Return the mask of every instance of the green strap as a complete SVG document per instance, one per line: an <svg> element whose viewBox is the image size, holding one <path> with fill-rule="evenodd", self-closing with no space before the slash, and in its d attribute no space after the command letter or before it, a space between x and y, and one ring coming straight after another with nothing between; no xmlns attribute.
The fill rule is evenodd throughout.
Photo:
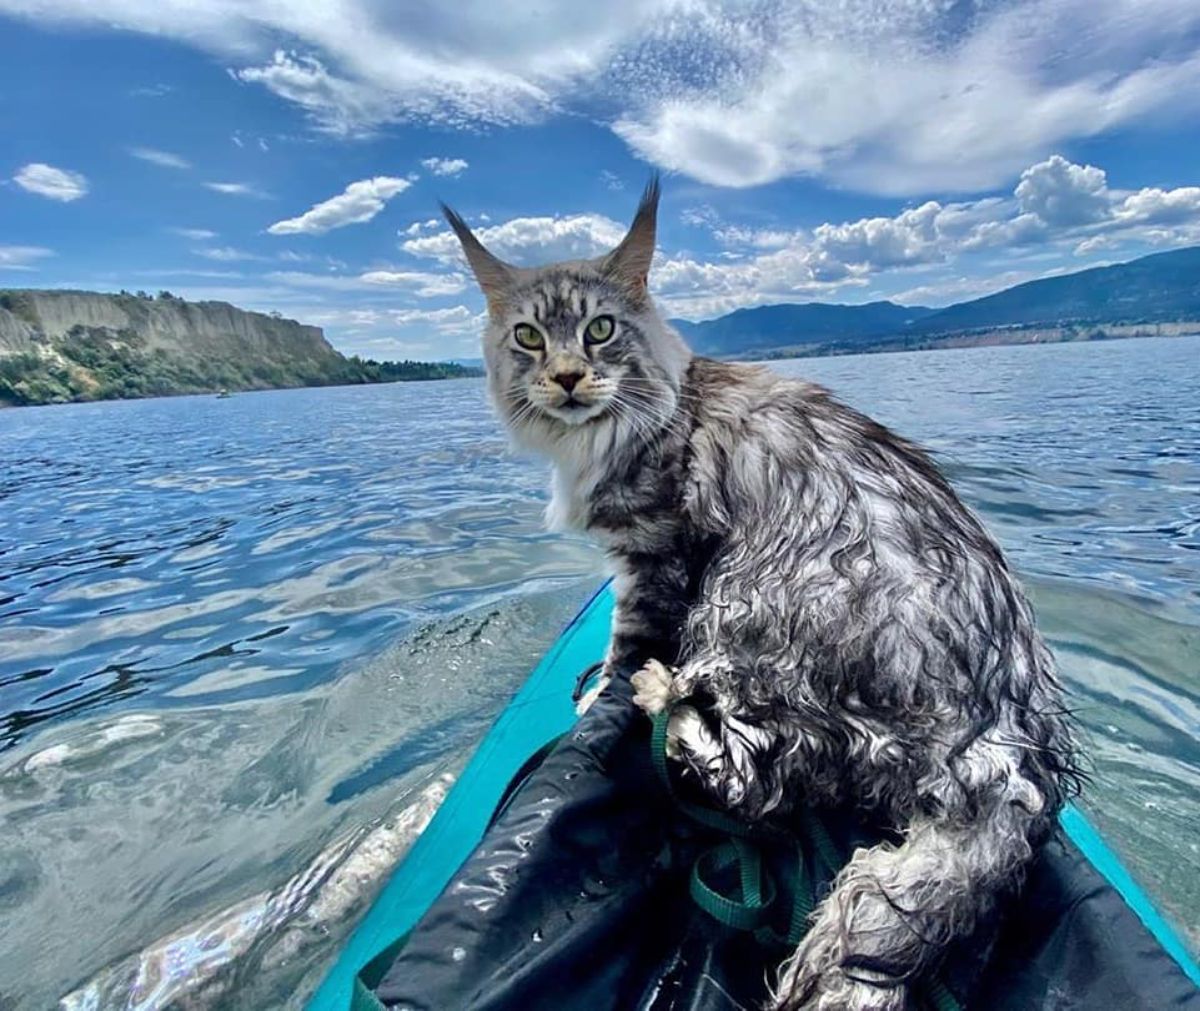
<svg viewBox="0 0 1200 1011"><path fill-rule="evenodd" d="M670 776L667 757L667 732L671 712L665 711L652 717L651 756L655 770L663 786L678 808L696 823L717 832L737 838L748 838L760 833L752 826L726 813L682 800L675 793Z"/></svg>
<svg viewBox="0 0 1200 1011"><path fill-rule="evenodd" d="M749 840L758 833L754 827L723 812L681 800L674 792L667 761L667 737L670 715L669 709L652 717L651 754L653 765L666 791L682 812L699 825L730 837L730 841L716 846L702 853L693 866L689 888L691 896L700 908L719 922L734 929L757 932L762 943L780 943L786 941L769 928L767 923L776 894L775 885L763 865L761 850ZM795 887L791 889L795 902L804 902L802 910L793 909L786 942L796 943L803 934L803 927L812 908L807 887ZM738 870L740 894L736 897L722 893L711 881L713 875L733 868ZM806 877L802 853L798 865L798 878L804 883Z"/></svg>
<svg viewBox="0 0 1200 1011"><path fill-rule="evenodd" d="M770 878L763 875L760 855L757 849L743 840L733 840L708 850L694 863L690 881L690 895L699 907L718 921L737 930L754 931L764 926L775 898L775 890ZM705 878L735 866L739 869L740 879L740 898L731 898L719 891Z"/></svg>
<svg viewBox="0 0 1200 1011"><path fill-rule="evenodd" d="M763 945L784 945L793 950L805 936L815 904L814 883L810 878L804 852L813 852L823 876L832 878L846 864L820 818L810 810L800 811L800 843L796 848L796 862L787 886L793 900L786 938L767 925L777 891L763 864L761 850L751 840L762 832L722 812L681 800L673 789L667 758L667 733L671 714L669 709L652 716L651 761L663 787L681 811L699 825L731 837L701 854L692 868L689 891L697 906L720 923L738 930L752 931ZM939 976L928 978L919 988L923 999L936 1011L962 1011L962 1006ZM726 896L711 883L711 875L729 871L735 865L739 871L739 897Z"/></svg>

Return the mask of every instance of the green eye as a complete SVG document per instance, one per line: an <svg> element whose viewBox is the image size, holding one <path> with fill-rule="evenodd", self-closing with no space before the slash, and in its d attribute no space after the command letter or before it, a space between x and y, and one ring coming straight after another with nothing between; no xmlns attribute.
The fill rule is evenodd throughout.
<svg viewBox="0 0 1200 1011"><path fill-rule="evenodd" d="M518 345L528 350L541 350L544 346L544 340L540 332L527 323L519 323L514 328L513 335Z"/></svg>
<svg viewBox="0 0 1200 1011"><path fill-rule="evenodd" d="M594 318L588 323L585 333L586 342L592 344L598 344L606 342L613 336L615 329L615 324L612 316L602 315Z"/></svg>

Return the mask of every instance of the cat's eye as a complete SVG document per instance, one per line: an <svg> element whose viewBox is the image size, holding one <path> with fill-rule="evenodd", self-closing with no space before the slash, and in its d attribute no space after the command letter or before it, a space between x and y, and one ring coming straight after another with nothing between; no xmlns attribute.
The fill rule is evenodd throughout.
<svg viewBox="0 0 1200 1011"><path fill-rule="evenodd" d="M599 344L608 341L613 335L615 331L615 322L611 316L602 315L594 318L588 324L585 331L585 339L588 344Z"/></svg>
<svg viewBox="0 0 1200 1011"><path fill-rule="evenodd" d="M514 327L513 336L519 346L528 350L541 350L544 346L544 339L541 333L531 325L526 323L519 323Z"/></svg>

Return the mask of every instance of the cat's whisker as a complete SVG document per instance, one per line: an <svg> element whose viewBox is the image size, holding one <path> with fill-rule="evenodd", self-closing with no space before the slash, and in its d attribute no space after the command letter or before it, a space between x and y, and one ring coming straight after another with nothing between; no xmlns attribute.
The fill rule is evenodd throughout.
<svg viewBox="0 0 1200 1011"><path fill-rule="evenodd" d="M622 401L649 421L653 428L681 437L686 435L687 427L685 423L673 413L667 414L666 409L667 405L661 402L650 401L639 397L631 391L627 391L620 396Z"/></svg>
<svg viewBox="0 0 1200 1011"><path fill-rule="evenodd" d="M632 417L636 417L644 426L643 431L647 433L662 426L662 422L660 417L642 409L643 405L630 395L619 393L613 396L611 403L626 408Z"/></svg>
<svg viewBox="0 0 1200 1011"><path fill-rule="evenodd" d="M654 433L651 427L627 401L615 399L612 402L618 414L629 426L639 438L647 440L653 437Z"/></svg>

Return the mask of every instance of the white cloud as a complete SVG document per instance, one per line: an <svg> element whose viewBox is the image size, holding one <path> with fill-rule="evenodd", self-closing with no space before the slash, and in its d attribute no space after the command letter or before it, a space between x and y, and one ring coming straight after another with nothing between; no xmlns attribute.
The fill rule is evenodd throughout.
<svg viewBox="0 0 1200 1011"><path fill-rule="evenodd" d="M251 184L239 182L206 182L202 184L210 190L227 195L258 197L266 197L265 193Z"/></svg>
<svg viewBox="0 0 1200 1011"><path fill-rule="evenodd" d="M814 245L834 262L866 265L876 269L939 261L946 255L937 221L946 209L936 201L929 201L914 209L906 210L893 218L876 217L838 225L823 224L814 230Z"/></svg>
<svg viewBox="0 0 1200 1011"><path fill-rule="evenodd" d="M226 246L224 247L206 247L193 250L196 255L219 262L256 261L264 260L268 258L234 247Z"/></svg>
<svg viewBox="0 0 1200 1011"><path fill-rule="evenodd" d="M285 262L304 263L320 262L331 270L344 269L348 265L343 261L331 256L325 256L309 253L299 253L292 250L285 250L278 254L278 259Z"/></svg>
<svg viewBox="0 0 1200 1011"><path fill-rule="evenodd" d="M625 187L625 183L617 174L610 170L601 170L600 176L607 189L611 191L622 191Z"/></svg>
<svg viewBox="0 0 1200 1011"><path fill-rule="evenodd" d="M724 248L709 262L690 254L658 255L651 273L651 286L671 314L695 317L712 316L748 305L821 298L862 290L876 275L898 271L912 272L1001 249L1048 249L1057 258L1074 248L1080 256L1129 241L1167 246L1200 240L1200 186L1130 192L1109 189L1104 171L1054 156L1026 168L1012 194L961 202L926 201L897 213L795 230L742 225L724 220L707 204L684 209L683 223L706 229ZM477 230L478 237L497 255L521 266L595 256L614 247L624 234L624 226L602 216L591 214L562 217L519 218ZM425 235L426 222L415 222L402 232L401 248L409 254L452 266L462 263L457 238L447 230ZM913 298L935 297L951 283L967 295L988 287L988 280L967 279L956 282L932 282L909 289Z"/></svg>
<svg viewBox="0 0 1200 1011"><path fill-rule="evenodd" d="M233 71L233 76L242 82L261 84L277 95L300 106L320 131L335 135L359 137L370 135L378 124L394 117L394 104L386 95L366 85L339 77L330 73L319 59L278 50L268 64Z"/></svg>
<svg viewBox="0 0 1200 1011"><path fill-rule="evenodd" d="M466 160L459 158L450 159L446 158L433 157L421 160L421 165L435 176L455 176L466 170L470 166Z"/></svg>
<svg viewBox="0 0 1200 1011"><path fill-rule="evenodd" d="M1014 270L984 277L960 276L913 287L890 295L890 299L904 305L929 305L940 306L954 302L978 298L1030 280L1045 276L1043 272L1024 270Z"/></svg>
<svg viewBox="0 0 1200 1011"><path fill-rule="evenodd" d="M406 271L375 270L360 274L360 280L368 284L410 289L417 295L424 297L433 297L459 294L468 288L465 276L457 273L446 274Z"/></svg>
<svg viewBox="0 0 1200 1011"><path fill-rule="evenodd" d="M269 280L295 288L341 292L370 292L377 296L387 293L404 296L407 301L413 296L431 298L459 294L469 287L464 274L376 269L357 275L308 273L300 271L276 271L266 275Z"/></svg>
<svg viewBox="0 0 1200 1011"><path fill-rule="evenodd" d="M415 221L405 228L399 231L398 234L413 237L419 236L423 233L440 227L443 223L440 219L432 218L424 221Z"/></svg>
<svg viewBox="0 0 1200 1011"><path fill-rule="evenodd" d="M716 316L744 306L829 297L843 287L857 287L865 284L865 270L841 264L830 265L819 252L803 245L796 246L736 261L719 263L701 262L691 258L660 257L652 267L650 278L651 288L670 314L696 318Z"/></svg>
<svg viewBox="0 0 1200 1011"><path fill-rule="evenodd" d="M897 213L795 230L743 225L726 221L708 204L684 209L682 222L705 229L724 247L710 262L689 254L657 255L650 284L670 313L694 317L713 316L742 306L859 292L878 274L899 271L910 272L1000 250L1046 249L1051 257L1065 256L1072 248L1081 256L1126 242L1168 246L1200 241L1200 187L1148 188L1132 192L1109 189L1103 169L1075 164L1057 155L1026 167L1011 196L992 196L964 202L926 201ZM597 214L562 217L519 218L478 230L479 239L498 255L521 266L591 257L611 249L623 236L624 226ZM404 252L449 265L462 263L457 239L447 229L426 235L427 222L414 222L402 232ZM907 290L913 298L935 298L953 284L965 296L989 288L989 281L965 277L955 281L925 283ZM993 275L996 268L988 264L982 269ZM1037 275L1024 270L1021 280Z"/></svg>
<svg viewBox="0 0 1200 1011"><path fill-rule="evenodd" d="M55 167L42 163L30 163L20 168L14 177L14 181L24 190L56 201L69 202L76 200L87 194L89 188L87 178L80 173Z"/></svg>
<svg viewBox="0 0 1200 1011"><path fill-rule="evenodd" d="M486 317L485 313L474 313L464 305L458 305L450 308L427 310L403 309L389 311L388 316L394 324L407 327L416 326L430 328L442 334L455 335L480 334Z"/></svg>
<svg viewBox="0 0 1200 1011"><path fill-rule="evenodd" d="M1075 247L1073 251L1076 256L1088 256L1095 252L1111 249L1119 245L1120 240L1117 236L1100 234L1080 241Z"/></svg>
<svg viewBox="0 0 1200 1011"><path fill-rule="evenodd" d="M762 249L784 248L794 241L794 233L785 230L775 229L754 228L732 225L719 225L712 229L714 237L727 246L745 246Z"/></svg>
<svg viewBox="0 0 1200 1011"><path fill-rule="evenodd" d="M35 261L54 255L52 250L44 247L34 246L0 245L0 270L18 270L25 271L35 269Z"/></svg>
<svg viewBox="0 0 1200 1011"><path fill-rule="evenodd" d="M173 277L177 276L210 278L233 279L242 278L247 275L239 271L182 267L184 268L161 268L123 272L128 275L151 278Z"/></svg>
<svg viewBox="0 0 1200 1011"><path fill-rule="evenodd" d="M144 97L153 98L162 97L174 90L172 86L164 83L160 83L148 86L135 87L128 92L131 97Z"/></svg>
<svg viewBox="0 0 1200 1011"><path fill-rule="evenodd" d="M519 74L487 66L483 61L456 63L451 55L437 56L424 49L419 38L408 39L399 34L375 37L367 47L357 39L331 37L337 32L313 31L352 70L346 77L330 71L322 60L313 55L277 50L269 63L233 71L235 79L260 85L303 108L318 130L337 136L368 137L384 122L418 119L460 125L472 122L509 123L527 121L551 104L548 94Z"/></svg>
<svg viewBox="0 0 1200 1011"><path fill-rule="evenodd" d="M180 156L166 151L150 148L136 147L130 149L130 154L134 157L162 167L181 169L188 169L192 164Z"/></svg>
<svg viewBox="0 0 1200 1011"><path fill-rule="evenodd" d="M606 119L638 156L718 186L748 186L792 175L812 175L850 188L902 195L985 190L1009 183L1021 169L1074 141L1135 124L1190 121L1200 108L1200 6L1193 0L1024 0L978 4L898 0L797 0L793 3L732 0L614 0L607 4L464 3L444 8L423 4L418 15L378 0L341 0L334 15L325 5L256 0L198 0L185 4L143 0L0 0L0 6L39 20L97 24L169 37L215 52L235 66L236 79L269 90L303 110L319 130L340 136L366 136L388 122L421 119L451 126L529 122L561 110ZM296 48L258 57L281 37Z"/></svg>
<svg viewBox="0 0 1200 1011"><path fill-rule="evenodd" d="M1074 164L1057 154L1044 161L1025 169L1015 191L1018 205L1023 212L1034 215L1048 226L1069 226L1082 225L1101 220L1110 212L1105 173L1099 168Z"/></svg>
<svg viewBox="0 0 1200 1011"><path fill-rule="evenodd" d="M408 180L392 177L380 176L349 184L341 194L319 203L300 216L276 222L267 229L272 234L321 234L332 229L369 221L382 211L387 201L412 186Z"/></svg>
<svg viewBox="0 0 1200 1011"><path fill-rule="evenodd" d="M486 227L476 231L477 237L496 255L516 265L527 265L565 260L590 258L613 249L625 235L626 227L607 217L595 214L579 214L562 217L527 217L513 219L501 225ZM415 256L431 258L446 264L461 262L460 246L452 231L443 231L436 234L410 239L400 244L403 250Z"/></svg>
<svg viewBox="0 0 1200 1011"><path fill-rule="evenodd" d="M1200 7L1189 0L1027 0L1005 6L982 6L965 15L961 5L852 2L840 4L805 3L804 18L784 4L761 30L770 40L764 48L755 32L726 38L736 68L723 85L648 101L619 117L612 126L642 158L719 186L752 186L792 175L816 175L856 189L895 194L992 189L1066 140L1093 136L1152 114L1192 117L1200 104L1200 52L1177 41L1200 27Z"/></svg>
<svg viewBox="0 0 1200 1011"><path fill-rule="evenodd" d="M1114 215L1120 223L1132 225L1164 225L1194 223L1200 216L1200 187L1190 186L1167 191L1157 188L1148 188L1126 195L1115 208Z"/></svg>
<svg viewBox="0 0 1200 1011"><path fill-rule="evenodd" d="M1079 257L1133 242L1166 247L1200 242L1200 187L1148 188L1132 192L1109 189L1103 169L1075 164L1055 155L1024 170L1011 198L993 197L958 204L929 201L891 216L822 224L808 232L750 228L724 222L711 207L688 208L684 222L707 228L718 241L734 249L727 262L701 263L687 257L660 257L651 275L652 287L676 314L707 316L745 305L794 299L799 295L827 297L841 287L861 287L874 274L953 262L960 257L1004 249L1045 247L1053 258L1072 248ZM894 297L912 300L971 296L1039 275L1027 270L996 275L990 269L987 276L933 282L913 287Z"/></svg>
<svg viewBox="0 0 1200 1011"><path fill-rule="evenodd" d="M212 239L216 237L218 233L212 230L195 228L185 228L178 227L170 229L173 233L194 241L204 241Z"/></svg>
<svg viewBox="0 0 1200 1011"><path fill-rule="evenodd" d="M300 271L272 271L265 276L267 280L292 288L320 290L334 292L361 292L366 286L359 277L336 274L319 274Z"/></svg>

